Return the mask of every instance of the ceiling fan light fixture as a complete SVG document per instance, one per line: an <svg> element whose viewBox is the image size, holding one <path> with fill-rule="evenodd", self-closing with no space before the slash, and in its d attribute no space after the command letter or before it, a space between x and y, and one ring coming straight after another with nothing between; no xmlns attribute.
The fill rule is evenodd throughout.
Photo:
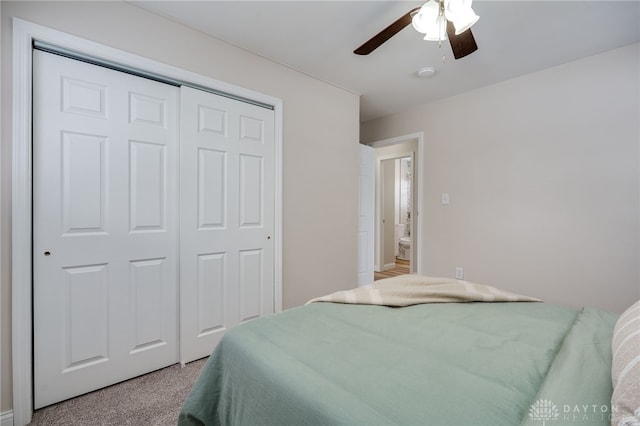
<svg viewBox="0 0 640 426"><path fill-rule="evenodd" d="M479 19L471 8L471 0L429 0L420 7L414 7L355 50L353 54L362 55L368 55L400 31L410 24L418 31L424 34L424 40L437 40L440 48L442 45L442 41L448 39L455 59L460 59L476 51L478 48L473 35L470 29L465 30L464 26L471 26ZM458 33L452 21L448 19L445 9L449 6L449 15L456 18L458 29ZM462 17L467 17L465 25ZM458 18L455 13L462 16Z"/></svg>

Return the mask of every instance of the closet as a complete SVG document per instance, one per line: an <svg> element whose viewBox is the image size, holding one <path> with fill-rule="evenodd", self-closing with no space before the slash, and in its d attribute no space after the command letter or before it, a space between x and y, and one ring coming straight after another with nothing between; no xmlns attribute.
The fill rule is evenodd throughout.
<svg viewBox="0 0 640 426"><path fill-rule="evenodd" d="M33 59L33 252L34 403L35 409L179 362L185 363L208 355L228 327L274 312L274 113L271 109L190 87L162 82L98 65L36 50Z"/></svg>

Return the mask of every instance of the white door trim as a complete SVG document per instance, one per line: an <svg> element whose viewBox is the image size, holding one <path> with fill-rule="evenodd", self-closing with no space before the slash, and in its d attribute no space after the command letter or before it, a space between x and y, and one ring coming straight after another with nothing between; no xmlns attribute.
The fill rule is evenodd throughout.
<svg viewBox="0 0 640 426"><path fill-rule="evenodd" d="M423 168L425 163L424 158L424 132L418 132L366 144L374 148L379 148L411 141L416 140L418 147L415 162L418 165L414 181L415 189L415 214L413 224L416 238L412 242L412 260L411 258L412 271L419 275L423 274L422 255L422 245L424 232L422 224L421 215L423 211L423 179L424 173ZM376 231L376 259L379 267L384 266L380 264L380 244L379 237L381 225L379 222L380 214L380 198L379 195L376 199ZM394 155L388 158L393 158L407 156L407 153L402 155ZM380 186L378 182L376 187L378 192ZM415 269L412 268L415 264Z"/></svg>
<svg viewBox="0 0 640 426"><path fill-rule="evenodd" d="M32 388L32 290L32 213L32 131L32 48L34 39L89 55L143 70L152 70L157 74L185 81L272 105L275 113L275 192L274 303L276 312L282 311L282 137L283 103L280 99L243 88L87 40L17 18L13 18L13 97L12 142L13 155L12 162L12 310L13 406L14 424L21 426L31 421L33 403Z"/></svg>

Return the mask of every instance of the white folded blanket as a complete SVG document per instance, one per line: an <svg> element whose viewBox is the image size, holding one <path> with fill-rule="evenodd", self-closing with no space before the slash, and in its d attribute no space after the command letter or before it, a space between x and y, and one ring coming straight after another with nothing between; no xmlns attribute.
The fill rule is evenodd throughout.
<svg viewBox="0 0 640 426"><path fill-rule="evenodd" d="M447 278L443 278L412 275L402 275L396 277L379 280L371 284L350 290L337 292L310 300L307 304L315 302L327 302L351 304L362 304L398 307L427 303L476 302L542 302L539 299L508 292L490 286Z"/></svg>

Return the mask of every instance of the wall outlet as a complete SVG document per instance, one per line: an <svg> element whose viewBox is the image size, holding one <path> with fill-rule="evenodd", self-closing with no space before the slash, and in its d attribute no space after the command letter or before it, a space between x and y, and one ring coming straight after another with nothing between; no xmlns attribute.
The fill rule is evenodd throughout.
<svg viewBox="0 0 640 426"><path fill-rule="evenodd" d="M456 267L455 270L455 278L461 280L464 278L464 271L462 267Z"/></svg>
<svg viewBox="0 0 640 426"><path fill-rule="evenodd" d="M442 193L441 199L442 205L449 205L450 200L449 193Z"/></svg>

